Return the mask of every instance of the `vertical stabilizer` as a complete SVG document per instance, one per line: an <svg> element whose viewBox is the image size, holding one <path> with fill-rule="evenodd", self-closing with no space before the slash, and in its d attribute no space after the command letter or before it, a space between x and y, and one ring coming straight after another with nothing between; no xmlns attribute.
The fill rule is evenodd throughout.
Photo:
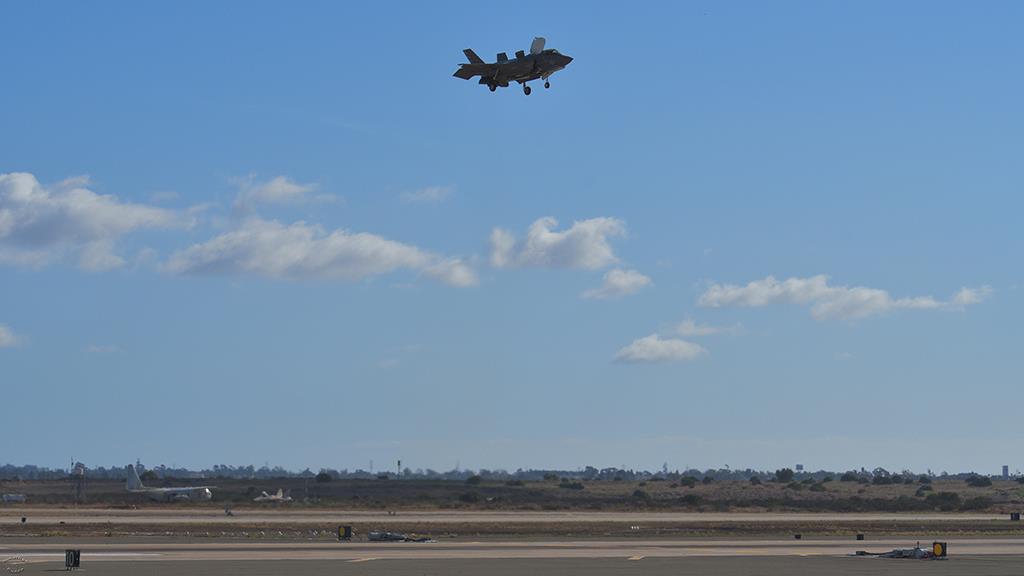
<svg viewBox="0 0 1024 576"><path fill-rule="evenodd" d="M136 470L133 465L129 464L128 467L128 474L126 487L129 491L142 489L144 487L140 478Z"/></svg>

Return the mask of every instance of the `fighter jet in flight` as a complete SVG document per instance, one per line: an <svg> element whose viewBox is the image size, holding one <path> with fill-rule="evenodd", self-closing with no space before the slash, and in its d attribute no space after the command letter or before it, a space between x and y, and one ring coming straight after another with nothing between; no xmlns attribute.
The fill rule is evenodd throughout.
<svg viewBox="0 0 1024 576"><path fill-rule="evenodd" d="M470 62L461 64L453 76L468 80L475 76L480 76L479 84L486 84L493 93L499 86L508 87L511 82L519 82L523 87L524 94L528 95L532 92L527 82L538 79L544 79L544 88L550 88L549 76L566 67L574 59L553 49L545 49L545 38L537 37L532 42L529 55L522 50L515 52L515 59L509 59L504 52L497 54L497 61L493 63L486 63L471 49L465 49L464 53Z"/></svg>

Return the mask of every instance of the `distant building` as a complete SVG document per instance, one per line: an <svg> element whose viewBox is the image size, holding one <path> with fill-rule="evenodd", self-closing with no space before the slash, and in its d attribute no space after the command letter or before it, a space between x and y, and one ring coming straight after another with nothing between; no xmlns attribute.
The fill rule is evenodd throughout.
<svg viewBox="0 0 1024 576"><path fill-rule="evenodd" d="M796 464L795 468L797 472L803 472L804 470L804 465L802 464Z"/></svg>
<svg viewBox="0 0 1024 576"><path fill-rule="evenodd" d="M1002 476L1005 480L1009 478L1009 466L1007 465L1003 465L1002 468Z"/></svg>

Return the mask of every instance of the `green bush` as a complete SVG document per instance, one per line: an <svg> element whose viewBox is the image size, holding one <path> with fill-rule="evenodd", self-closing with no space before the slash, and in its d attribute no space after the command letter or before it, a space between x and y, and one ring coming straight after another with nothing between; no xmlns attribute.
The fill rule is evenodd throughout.
<svg viewBox="0 0 1024 576"><path fill-rule="evenodd" d="M930 476L924 475L920 475L918 478L918 483L923 484L931 484L932 480Z"/></svg>
<svg viewBox="0 0 1024 576"><path fill-rule="evenodd" d="M520 479L513 479L505 482L506 487L507 486L516 487L520 487L525 485L525 483Z"/></svg>
<svg viewBox="0 0 1024 576"><path fill-rule="evenodd" d="M791 482L785 486L785 489L789 489L793 490L798 491L803 489L803 485L801 483L797 482L793 481L795 482Z"/></svg>
<svg viewBox="0 0 1024 576"><path fill-rule="evenodd" d="M702 480L702 483L706 485L711 484L714 482L714 478L713 478L709 476L705 476Z"/></svg>
<svg viewBox="0 0 1024 576"><path fill-rule="evenodd" d="M960 497L957 493L951 492L939 492L930 494L925 499L925 503L934 508L938 508L942 511L954 511L960 504Z"/></svg>
<svg viewBox="0 0 1024 576"><path fill-rule="evenodd" d="M992 486L992 482L990 478L986 476L972 475L966 479L967 485L973 487L987 487Z"/></svg>
<svg viewBox="0 0 1024 576"><path fill-rule="evenodd" d="M679 485L684 486L690 488L694 487L698 482L697 478L690 476L685 476L679 479Z"/></svg>
<svg viewBox="0 0 1024 576"><path fill-rule="evenodd" d="M753 485L761 485L762 483L760 478L756 476L752 476L749 480L750 484Z"/></svg>
<svg viewBox="0 0 1024 576"><path fill-rule="evenodd" d="M965 500L960 508L962 511L984 510L989 508L994 504L991 498L984 496L978 496Z"/></svg>
<svg viewBox="0 0 1024 576"><path fill-rule="evenodd" d="M846 472L841 475L840 480L842 482L856 482L859 478L857 474L851 471L850 472Z"/></svg>
<svg viewBox="0 0 1024 576"><path fill-rule="evenodd" d="M791 469L787 468L777 469L775 473L774 481L780 483L788 483L792 481L796 473Z"/></svg>
<svg viewBox="0 0 1024 576"><path fill-rule="evenodd" d="M325 471L320 471L315 477L315 482L320 483L324 483L331 482L333 479L331 475Z"/></svg>
<svg viewBox="0 0 1024 576"><path fill-rule="evenodd" d="M650 496L647 492L643 490L637 489L632 494L632 498L640 500L650 500Z"/></svg>
<svg viewBox="0 0 1024 576"><path fill-rule="evenodd" d="M703 501L702 497L696 494L687 494L679 498L679 502L685 505L690 506L697 506Z"/></svg>
<svg viewBox="0 0 1024 576"><path fill-rule="evenodd" d="M577 481L572 482L564 480L559 484L559 488L565 489L578 490L582 490L586 487L582 483Z"/></svg>
<svg viewBox="0 0 1024 576"><path fill-rule="evenodd" d="M466 479L466 484L471 485L479 485L482 481L482 477L479 475L472 475Z"/></svg>
<svg viewBox="0 0 1024 576"><path fill-rule="evenodd" d="M816 492L822 492L826 491L826 488L821 484L813 484L808 487L809 491Z"/></svg>

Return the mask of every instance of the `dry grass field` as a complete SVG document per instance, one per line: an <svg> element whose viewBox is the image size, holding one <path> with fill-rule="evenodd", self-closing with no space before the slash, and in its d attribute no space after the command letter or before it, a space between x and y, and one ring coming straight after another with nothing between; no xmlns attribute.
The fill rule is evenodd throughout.
<svg viewBox="0 0 1024 576"><path fill-rule="evenodd" d="M623 511L755 512L764 511L815 512L976 512L1004 513L1024 509L1024 485L1014 481L994 480L991 486L973 487L963 480L934 480L927 484L918 482L876 485L847 481L774 483L769 481L758 485L735 480L688 484L675 481L567 481L557 479L519 483L483 479L478 483L436 480L336 480L320 483L311 479L247 480L210 479L201 483L215 485L213 501L187 503L191 506L243 509L279 506L293 509L318 508L356 510L462 510ZM0 491L27 494L27 507L74 505L72 484L64 481L7 481L0 485ZM140 495L127 493L120 481L92 481L87 484L87 504L91 507L145 507L173 509L183 504L150 502ZM251 500L263 491L275 492L279 487L291 492L294 502L272 505L255 503ZM188 485L183 481L155 481L154 486ZM4 508L24 505L0 504L0 514Z"/></svg>

